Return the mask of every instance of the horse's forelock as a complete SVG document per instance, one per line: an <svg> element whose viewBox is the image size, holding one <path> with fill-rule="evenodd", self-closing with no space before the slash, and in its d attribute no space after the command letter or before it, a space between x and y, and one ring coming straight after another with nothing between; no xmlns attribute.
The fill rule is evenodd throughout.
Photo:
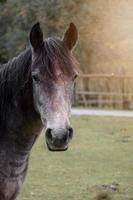
<svg viewBox="0 0 133 200"><path fill-rule="evenodd" d="M41 60L43 65L44 73L49 77L54 79L58 78L56 77L57 73L57 65L58 67L64 75L72 76L75 70L77 64L75 59L70 51L64 46L62 41L60 39L56 38L49 38L45 40L44 39L44 44L42 49L41 52Z"/></svg>

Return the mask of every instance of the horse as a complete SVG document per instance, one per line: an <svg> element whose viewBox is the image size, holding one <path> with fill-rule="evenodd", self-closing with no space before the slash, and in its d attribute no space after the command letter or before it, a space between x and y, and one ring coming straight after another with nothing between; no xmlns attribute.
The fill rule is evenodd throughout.
<svg viewBox="0 0 133 200"><path fill-rule="evenodd" d="M78 32L76 26L71 22L62 38L54 37L44 38L43 32L38 21L31 29L29 36L30 45L22 52L17 56L10 60L5 64L0 64L0 200L15 200L17 197L24 182L27 173L30 154L32 148L42 129L45 128L45 138L47 146L50 151L64 151L68 149L71 140L73 136L73 129L70 125L70 121L69 120L73 95L74 81L78 74L77 65L77 61L73 53L73 50L77 42L78 36Z"/></svg>

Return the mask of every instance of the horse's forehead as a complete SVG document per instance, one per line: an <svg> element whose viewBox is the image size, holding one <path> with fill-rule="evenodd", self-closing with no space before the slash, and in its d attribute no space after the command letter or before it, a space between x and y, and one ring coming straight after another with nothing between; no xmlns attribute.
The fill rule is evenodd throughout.
<svg viewBox="0 0 133 200"><path fill-rule="evenodd" d="M62 71L57 60L55 60L55 75L58 76L62 74Z"/></svg>

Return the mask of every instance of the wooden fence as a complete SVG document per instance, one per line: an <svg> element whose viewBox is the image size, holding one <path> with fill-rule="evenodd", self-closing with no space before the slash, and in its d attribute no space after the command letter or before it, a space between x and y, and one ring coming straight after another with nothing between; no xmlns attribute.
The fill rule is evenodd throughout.
<svg viewBox="0 0 133 200"><path fill-rule="evenodd" d="M76 83L75 92L75 101L77 105L81 105L87 107L112 108L128 109L132 110L133 108L133 76L129 75L125 75L105 74L84 74L80 75Z"/></svg>

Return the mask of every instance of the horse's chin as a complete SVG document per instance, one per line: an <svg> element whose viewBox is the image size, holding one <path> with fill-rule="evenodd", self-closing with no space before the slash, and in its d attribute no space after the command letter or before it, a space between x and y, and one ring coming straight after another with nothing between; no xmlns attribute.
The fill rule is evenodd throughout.
<svg viewBox="0 0 133 200"><path fill-rule="evenodd" d="M68 146L64 147L59 147L61 148L57 147L51 147L47 142L47 147L49 151L53 152L57 152L66 151L68 148Z"/></svg>

